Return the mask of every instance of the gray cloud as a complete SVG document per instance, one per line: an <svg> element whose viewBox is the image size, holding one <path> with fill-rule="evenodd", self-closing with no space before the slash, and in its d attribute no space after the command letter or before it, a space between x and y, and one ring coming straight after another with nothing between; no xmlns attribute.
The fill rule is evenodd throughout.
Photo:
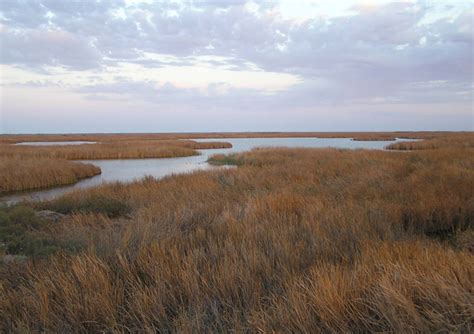
<svg viewBox="0 0 474 334"><path fill-rule="evenodd" d="M218 106L226 108L234 104L240 107L269 109L274 108L304 107L336 103L438 103L468 101L472 98L473 58L473 12L468 10L453 19L443 18L428 22L422 22L433 9L424 3L394 3L369 9L362 7L353 8L354 15L334 18L314 18L299 23L278 15L274 2L266 2L256 13L245 8L245 1L225 1L171 3L165 2L142 3L128 7L121 1L73 1L37 0L33 1L7 1L2 5L1 62L38 69L46 65L62 66L79 70L115 66L120 62L129 62L148 67L191 65L198 57L211 55L225 57L226 61L208 60L209 66L226 66L235 70L248 69L248 64L254 64L263 70L294 74L303 78L304 82L286 91L271 95L252 90L229 89L227 94L214 94L210 86L207 93L190 89L179 89L169 85L158 88L151 82L134 82L118 78L115 83L82 87L75 91L93 98L109 99L114 94L126 94L157 104L190 103L200 106ZM147 59L143 56L147 52L174 56L171 62Z"/></svg>
<svg viewBox="0 0 474 334"><path fill-rule="evenodd" d="M20 64L35 69L35 67L44 65L53 66L63 66L78 69L87 69L99 66L101 59L101 55L94 46L91 40L71 33L67 31L61 30L33 29L35 30L11 30L7 28L2 30L1 35L1 44L2 48L1 59L3 64Z"/></svg>

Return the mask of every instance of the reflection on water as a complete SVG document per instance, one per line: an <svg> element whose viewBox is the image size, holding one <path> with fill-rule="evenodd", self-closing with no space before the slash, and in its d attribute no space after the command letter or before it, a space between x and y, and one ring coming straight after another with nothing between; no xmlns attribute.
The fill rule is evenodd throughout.
<svg viewBox="0 0 474 334"><path fill-rule="evenodd" d="M187 157L156 159L98 160L88 160L83 162L91 163L101 168L102 174L83 180L71 185L36 191L27 192L3 197L1 202L13 203L25 200L46 200L59 196L76 189L81 189L99 185L105 182L111 182L115 181L128 182L139 179L145 176L152 176L158 178L173 174L190 172L201 169L216 168L207 163L207 159L213 154L242 152L258 147L306 147L315 148L328 147L354 149L382 149L394 141L353 141L349 138L227 138L222 140L232 143L233 147L228 149L222 149L200 150L201 155ZM214 141L217 139L194 139L198 141Z"/></svg>
<svg viewBox="0 0 474 334"><path fill-rule="evenodd" d="M39 142L22 142L14 144L14 145L25 146L55 146L72 145L93 144L97 143L96 142L90 141L49 141L43 142L37 141Z"/></svg>

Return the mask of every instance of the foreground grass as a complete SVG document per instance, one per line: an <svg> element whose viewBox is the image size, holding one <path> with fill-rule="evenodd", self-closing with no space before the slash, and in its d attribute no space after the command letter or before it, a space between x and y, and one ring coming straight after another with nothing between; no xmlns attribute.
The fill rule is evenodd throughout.
<svg viewBox="0 0 474 334"><path fill-rule="evenodd" d="M48 238L60 245L80 245L78 254L60 250L46 260L5 265L0 270L0 326L4 331L69 332L91 331L264 332L362 332L373 331L406 332L471 332L474 325L474 259L472 244L474 213L474 151L468 147L453 147L449 149L426 150L409 153L323 149L262 149L239 155L213 157L214 161L224 163L238 162L238 168L168 177L159 181L152 178L126 185L117 183L71 194L52 202L37 204L37 209L49 209L69 214L69 219L49 226Z"/></svg>

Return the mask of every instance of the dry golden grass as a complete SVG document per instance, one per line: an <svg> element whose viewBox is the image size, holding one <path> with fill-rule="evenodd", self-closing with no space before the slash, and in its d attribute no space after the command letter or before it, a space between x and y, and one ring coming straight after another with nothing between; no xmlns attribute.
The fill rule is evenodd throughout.
<svg viewBox="0 0 474 334"><path fill-rule="evenodd" d="M80 163L76 163L64 160L45 158L20 158L22 157L8 158L3 157L0 161L0 194L8 192L25 190L30 189L43 188L74 183L81 179L100 174L101 172L100 168L91 164Z"/></svg>
<svg viewBox="0 0 474 334"><path fill-rule="evenodd" d="M77 254L60 253L47 259L3 266L0 270L0 327L6 332L78 332L95 331L118 332L349 332L471 332L474 327L474 254L461 240L472 233L474 215L474 149L467 147L409 152L358 151L325 149L262 149L218 160L240 163L237 168L199 172L157 180L150 178L127 185L117 183L74 193L50 203L42 203L37 207L71 214L70 218L48 227L48 235L60 243L81 246ZM100 200L104 207L93 206Z"/></svg>
<svg viewBox="0 0 474 334"><path fill-rule="evenodd" d="M393 150L418 150L437 149L442 148L447 149L455 147L458 148L474 148L474 132L468 132L464 133L460 133L452 134L448 136L442 136L431 138L427 140L409 142L400 142L391 144L386 148Z"/></svg>
<svg viewBox="0 0 474 334"><path fill-rule="evenodd" d="M473 312L473 255L466 253L457 253L449 249L444 249L433 243L412 241L394 243L388 242L372 245L368 242L362 249L359 257L352 266L325 264L313 266L305 276L289 283L285 286L286 294L273 299L267 313L256 316L257 327L266 332L309 332L314 333L363 331L408 333L409 332L433 332L441 330L448 332L468 332L472 330Z"/></svg>
<svg viewBox="0 0 474 334"><path fill-rule="evenodd" d="M80 160L109 159L131 159L154 158L167 158L197 155L196 149L228 148L233 146L231 144L223 142L207 142L201 143L188 140L150 140L148 141L117 141L92 144L75 145L53 146L34 146L0 145L0 157L14 157L18 156L25 157L55 158L55 159Z"/></svg>

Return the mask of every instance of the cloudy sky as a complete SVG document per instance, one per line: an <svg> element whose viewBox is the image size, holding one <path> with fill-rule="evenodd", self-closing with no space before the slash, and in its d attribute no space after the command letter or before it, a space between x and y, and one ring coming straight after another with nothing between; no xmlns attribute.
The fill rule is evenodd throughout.
<svg viewBox="0 0 474 334"><path fill-rule="evenodd" d="M0 7L0 133L77 132L243 131L312 131L417 130L474 130L473 91L473 5L471 1L379 1L292 0L278 1L202 0L198 1L90 0L1 0Z"/></svg>

